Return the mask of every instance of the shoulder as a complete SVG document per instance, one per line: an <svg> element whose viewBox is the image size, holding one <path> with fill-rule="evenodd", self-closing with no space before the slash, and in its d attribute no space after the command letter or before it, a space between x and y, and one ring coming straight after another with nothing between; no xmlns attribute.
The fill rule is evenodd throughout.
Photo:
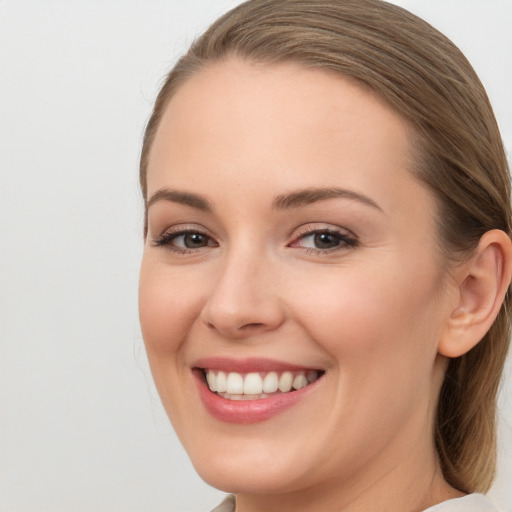
<svg viewBox="0 0 512 512"><path fill-rule="evenodd" d="M499 512L486 497L480 494L470 494L461 498L449 500L434 506L424 511L425 512Z"/></svg>
<svg viewBox="0 0 512 512"><path fill-rule="evenodd" d="M235 507L236 503L235 496L233 495L228 495L222 502L222 503L210 511L213 512L235 512Z"/></svg>

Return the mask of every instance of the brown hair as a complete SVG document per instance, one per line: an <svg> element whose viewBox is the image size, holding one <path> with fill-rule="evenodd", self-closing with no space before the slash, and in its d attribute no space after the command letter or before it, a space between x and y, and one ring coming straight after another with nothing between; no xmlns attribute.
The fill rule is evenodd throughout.
<svg viewBox="0 0 512 512"><path fill-rule="evenodd" d="M438 218L440 246L449 259L459 261L470 254L486 231L497 228L511 234L510 186L507 163L499 131L485 90L468 61L453 43L427 23L403 9L380 0L251 0L236 7L216 21L191 47L170 72L158 96L144 136L140 167L140 181L145 202L147 194L146 178L151 146L167 103L179 86L205 65L234 55L263 64L291 62L341 75L365 84L377 93L413 126L416 137L417 156L414 174L434 192L439 204ZM497 319L483 340L467 354L450 361L440 396L435 423L435 441L444 476L451 485L466 492L486 492L493 481L496 461L496 397L509 343L511 301L508 293Z"/></svg>

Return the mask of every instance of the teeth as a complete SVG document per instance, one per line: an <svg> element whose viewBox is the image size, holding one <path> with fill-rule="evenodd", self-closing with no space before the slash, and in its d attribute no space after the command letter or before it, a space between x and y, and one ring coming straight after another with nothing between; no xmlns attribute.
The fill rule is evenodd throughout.
<svg viewBox="0 0 512 512"><path fill-rule="evenodd" d="M227 377L225 372L221 371L219 371L216 377L216 391L219 392L226 392L227 386ZM214 373L210 371L209 371L208 373Z"/></svg>
<svg viewBox="0 0 512 512"><path fill-rule="evenodd" d="M268 372L242 374L235 372L229 372L209 370L205 371L207 383L210 390L218 393L225 398L232 400L245 400L265 398L270 394L278 392L284 393L300 389L317 380L318 378L318 372L314 370L296 372L286 371L280 374L274 371Z"/></svg>
<svg viewBox="0 0 512 512"><path fill-rule="evenodd" d="M279 380L276 372L270 372L264 377L263 382L263 392L266 393L273 393L277 391L278 387Z"/></svg>
<svg viewBox="0 0 512 512"><path fill-rule="evenodd" d="M318 373L316 370L312 370L308 372L307 378L309 383L311 383L317 380L318 378Z"/></svg>
<svg viewBox="0 0 512 512"><path fill-rule="evenodd" d="M217 392L216 380L216 377L214 373L210 370L209 370L206 375L208 385L211 391Z"/></svg>
<svg viewBox="0 0 512 512"><path fill-rule="evenodd" d="M251 394L254 395L261 394L263 390L263 384L262 379L258 373L250 373L245 376L243 387L243 391L245 395Z"/></svg>
<svg viewBox="0 0 512 512"><path fill-rule="evenodd" d="M298 374L293 380L292 387L297 390L302 388L308 385L308 379L302 374Z"/></svg>
<svg viewBox="0 0 512 512"><path fill-rule="evenodd" d="M255 395L251 394L237 394L219 393L219 395L226 399L238 401L253 400L255 400L265 398L270 395L264 394L259 394Z"/></svg>
<svg viewBox="0 0 512 512"><path fill-rule="evenodd" d="M288 392L292 389L293 379L293 374L290 372L284 372L281 376L279 380L279 390L282 392Z"/></svg>
<svg viewBox="0 0 512 512"><path fill-rule="evenodd" d="M232 372L228 374L226 384L226 392L230 394L243 394L244 388L244 381L243 376L237 373Z"/></svg>

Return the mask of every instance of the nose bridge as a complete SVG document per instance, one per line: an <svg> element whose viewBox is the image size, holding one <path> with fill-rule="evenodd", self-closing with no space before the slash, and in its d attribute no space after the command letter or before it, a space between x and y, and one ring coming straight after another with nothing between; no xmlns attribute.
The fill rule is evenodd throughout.
<svg viewBox="0 0 512 512"><path fill-rule="evenodd" d="M209 327L228 337L237 338L248 336L274 329L282 323L284 317L279 297L273 284L274 268L270 259L261 251L257 251L247 242L241 241L226 252L221 258L214 286L203 311L203 319Z"/></svg>

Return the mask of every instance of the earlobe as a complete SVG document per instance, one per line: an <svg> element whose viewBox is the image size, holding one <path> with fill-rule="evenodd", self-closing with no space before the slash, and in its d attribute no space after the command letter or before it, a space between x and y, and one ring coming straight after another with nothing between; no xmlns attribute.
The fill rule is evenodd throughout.
<svg viewBox="0 0 512 512"><path fill-rule="evenodd" d="M453 358L461 356L473 348L486 334L497 316L506 293L510 284L512 272L512 243L507 234L499 230L492 230L483 235L471 259L460 266L456 271L456 279L458 286L458 303L451 313L444 333L440 340L438 349L439 353L447 357Z"/></svg>

